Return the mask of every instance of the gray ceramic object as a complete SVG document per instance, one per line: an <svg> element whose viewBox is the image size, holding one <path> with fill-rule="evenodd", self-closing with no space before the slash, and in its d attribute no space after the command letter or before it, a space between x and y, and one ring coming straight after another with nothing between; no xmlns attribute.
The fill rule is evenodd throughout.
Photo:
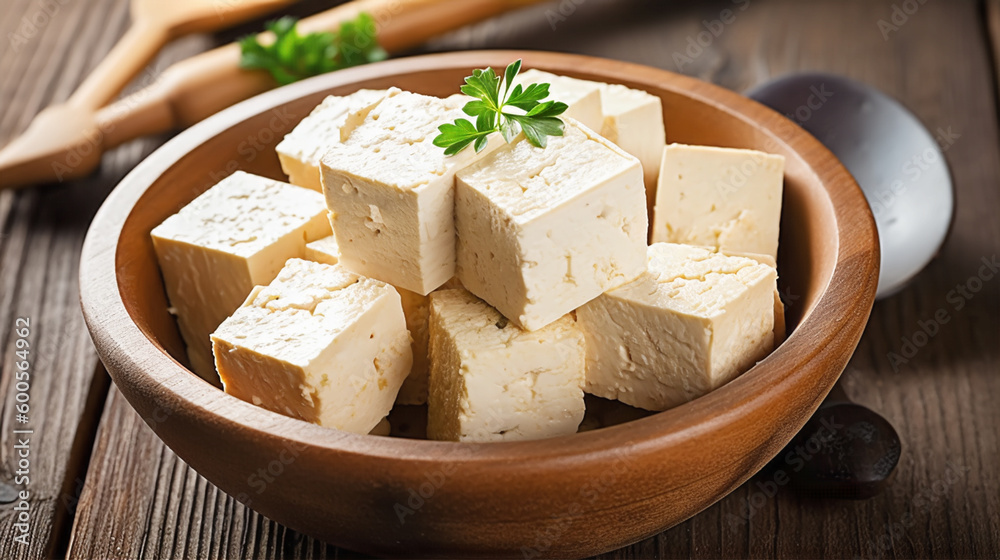
<svg viewBox="0 0 1000 560"><path fill-rule="evenodd" d="M870 86L843 77L820 73L797 73L778 78L753 88L746 95L789 117L817 138L841 160L860 185L873 211L881 243L881 267L877 298L884 298L898 292L933 259L945 239L953 216L954 194L950 173L942 151L952 146L959 138L945 127L931 134L911 112L898 102Z"/></svg>

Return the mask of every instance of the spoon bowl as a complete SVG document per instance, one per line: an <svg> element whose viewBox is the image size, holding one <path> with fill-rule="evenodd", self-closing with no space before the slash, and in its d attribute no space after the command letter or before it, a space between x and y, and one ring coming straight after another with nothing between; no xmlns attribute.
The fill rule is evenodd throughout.
<svg viewBox="0 0 1000 560"><path fill-rule="evenodd" d="M865 406L852 402L836 386L827 400L785 448L765 469L772 478L775 470L783 470L788 474L792 487L798 492L816 497L840 499L867 499L879 494L890 484L901 455L902 446L899 436L889 421Z"/></svg>
<svg viewBox="0 0 1000 560"><path fill-rule="evenodd" d="M0 168L4 175L4 182L12 184L26 184L36 177L51 177L57 180L82 176L90 173L100 165L103 142L103 135L97 123L93 112L79 110L67 104L59 104L48 107L37 114L23 134L13 140L0 151ZM44 146L44 150L39 150L38 146Z"/></svg>
<svg viewBox="0 0 1000 560"><path fill-rule="evenodd" d="M881 245L881 264L877 298L881 299L898 292L932 260L944 241L952 221L954 194L950 173L943 152L958 139L950 130L942 129L933 134L908 110L895 100L872 87L840 76L822 73L797 73L778 78L749 90L748 96L787 116L813 135L836 155L855 178L862 189L874 215Z"/></svg>

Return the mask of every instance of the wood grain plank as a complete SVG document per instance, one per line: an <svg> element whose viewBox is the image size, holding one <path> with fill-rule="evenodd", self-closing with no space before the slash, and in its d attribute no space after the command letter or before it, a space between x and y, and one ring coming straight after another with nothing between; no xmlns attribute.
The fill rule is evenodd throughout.
<svg viewBox="0 0 1000 560"><path fill-rule="evenodd" d="M31 361L30 420L32 453L31 476L27 488L31 493L31 547L14 548L14 517L10 506L0 508L0 557L48 557L53 553L59 530L69 513L62 505L62 494L69 487L90 445L93 423L84 414L94 412L89 405L93 390L104 392L107 383L93 384L97 359L78 308L77 273L80 249L89 214L96 210L96 205L77 202L72 209L66 206L74 202L67 189L61 187L12 197L3 237L0 241L0 294L0 316L5 317L0 332L4 345L1 391L4 396L4 411L0 444L4 480L11 480L15 467L12 430L23 426L14 422L14 390L15 337L11 333L15 317L29 317L31 321Z"/></svg>
<svg viewBox="0 0 1000 560"><path fill-rule="evenodd" d="M985 17L992 58L993 70L993 75L995 86L995 95L1000 103L1000 0L985 0L984 7Z"/></svg>
<svg viewBox="0 0 1000 560"><path fill-rule="evenodd" d="M0 506L0 558L46 558L63 555L72 518L108 384L107 374L97 368L98 362L79 310L77 279L80 248L90 220L108 191L137 160L128 161L111 156L101 175L78 183L0 194L0 339L4 346L0 390L4 404L0 436L1 479L10 480L15 467L11 429L23 426L14 423L14 337L11 329L17 316L32 318L30 415L32 472L26 488L31 492L30 545L16 544L13 504ZM4 141L25 127L33 115L48 103L64 99L103 53L82 48L89 44L107 47L122 33L121 25L109 25L106 10L122 12L128 0L113 0L98 4L81 2L49 3L47 8L38 2L12 2L5 5L0 34L9 40L20 32L25 42L0 54L0 75L4 76L0 91L0 137Z"/></svg>
<svg viewBox="0 0 1000 560"><path fill-rule="evenodd" d="M1000 245L1000 228L994 214L1000 206L1000 172L994 80L979 3L968 1L925 3L885 37L879 20L892 22L894 1L837 0L678 1L667 3L645 0L585 0L560 13L558 3L543 5L456 32L433 43L428 50L476 48L523 48L556 49L628 60L694 75L739 90L792 70L822 69L869 82L905 102L932 130L950 128L961 135L947 152L958 192L957 223L941 256L900 295L876 305L869 327L844 378L848 393L892 420L904 441L904 454L894 483L885 494L864 502L831 501L783 490L768 498L765 479L756 478L698 516L658 536L602 557L612 558L816 557L918 557L987 558L1000 556L1000 478L997 474L998 444L997 376L1000 291L993 282L958 311L950 300L950 291L979 272L980 258L992 256ZM109 395L74 527L69 557L167 558L172 557L328 558L351 555L302 536L259 516L205 482L160 443L113 388ZM941 308L952 318L905 364L894 368L886 358ZM698 50L690 46L725 9L734 10L735 20Z"/></svg>
<svg viewBox="0 0 1000 560"><path fill-rule="evenodd" d="M266 519L208 483L166 448L128 404L117 390L112 388L108 396L88 475L74 524L68 558L84 560L94 558L301 558L317 559L361 557L299 534Z"/></svg>

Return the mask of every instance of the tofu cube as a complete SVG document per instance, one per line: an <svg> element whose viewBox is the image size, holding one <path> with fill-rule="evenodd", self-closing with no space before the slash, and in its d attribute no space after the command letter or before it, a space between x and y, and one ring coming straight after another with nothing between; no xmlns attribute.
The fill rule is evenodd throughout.
<svg viewBox="0 0 1000 560"><path fill-rule="evenodd" d="M640 160L643 170L647 196L647 206L651 211L655 202L655 194L665 140L665 131L661 98L644 91L630 88L619 84L601 84L603 121L600 132L603 136Z"/></svg>
<svg viewBox="0 0 1000 560"><path fill-rule="evenodd" d="M447 105L450 107L461 109L469 102L475 100L476 98L466 95L462 93L456 93L444 98L443 98Z"/></svg>
<svg viewBox="0 0 1000 560"><path fill-rule="evenodd" d="M387 94L387 90L371 90L363 89L346 96L328 96L279 143L276 149L283 171L288 175L290 183L322 192L320 162L330 145L341 142L341 131L351 114L363 113L365 109L371 107Z"/></svg>
<svg viewBox="0 0 1000 560"><path fill-rule="evenodd" d="M323 182L333 228L340 251L340 263L356 272L423 295L437 288L455 275L454 173L481 155L470 149L450 157L432 143L440 124L467 117L456 102L395 90L391 91L350 130L341 129L342 142L332 145L322 161ZM488 151L500 144L499 135L494 135Z"/></svg>
<svg viewBox="0 0 1000 560"><path fill-rule="evenodd" d="M663 149L665 145L665 131L661 98L657 96L618 84L610 84L562 76L530 68L519 75L515 82L526 86L532 83L550 83L550 96L545 99L565 102L569 107L564 115L579 121L589 128L597 132L639 160L642 166L647 195L647 208L652 211Z"/></svg>
<svg viewBox="0 0 1000 560"><path fill-rule="evenodd" d="M601 83L558 75L534 69L528 69L518 74L514 82L525 87L535 83L549 83L549 96L542 101L554 100L568 104L568 110L562 115L578 120L587 127L598 132L601 128L604 120L602 109Z"/></svg>
<svg viewBox="0 0 1000 560"><path fill-rule="evenodd" d="M413 358L413 365L397 396L397 404L418 405L427 403L429 365L428 358L428 327L429 301L428 297L402 288L396 288L401 298L407 328L410 333L412 341L411 347ZM335 237L329 236L306 245L306 259L327 264L337 264L339 257ZM454 278L444 284L442 288L460 288L460 283Z"/></svg>
<svg viewBox="0 0 1000 560"><path fill-rule="evenodd" d="M428 326L429 314L429 297L404 289L398 289L401 299L406 321L406 325L411 337L411 349L413 357L412 367L397 397L397 404L414 405L427 403L429 368L428 348L429 342Z"/></svg>
<svg viewBox="0 0 1000 560"><path fill-rule="evenodd" d="M577 311L578 323L585 333L587 346L586 392L648 410L664 410L691 400L723 385L750 368L773 349L775 269L747 258L727 256L703 247L658 243L649 247L648 272L633 282L600 296Z"/></svg>
<svg viewBox="0 0 1000 560"><path fill-rule="evenodd" d="M217 366L227 393L275 412L324 426L357 433L368 434L386 417L411 366L412 355L399 295L393 287L379 281L361 277L338 265L329 265L291 258L272 283L255 289L245 302L211 337Z"/></svg>
<svg viewBox="0 0 1000 560"><path fill-rule="evenodd" d="M304 255L305 259L312 261L330 265L338 264L339 260L339 250L334 236L330 235L306 244Z"/></svg>
<svg viewBox="0 0 1000 560"><path fill-rule="evenodd" d="M549 138L546 149L534 147L522 136L457 174L455 216L458 233L458 276L464 287L496 308L517 325L528 330L539 330L604 292L631 281L644 271L647 222L641 167L638 160L595 133L567 117L563 136Z"/></svg>
<svg viewBox="0 0 1000 560"><path fill-rule="evenodd" d="M785 339L787 334L786 329L785 311L779 290L776 283L773 296L774 302L774 348L778 347ZM743 257L749 258L773 268L777 269L776 259L768 255L764 255L755 253L748 253L724 251L720 251L727 255Z"/></svg>
<svg viewBox="0 0 1000 560"><path fill-rule="evenodd" d="M330 228L322 195L310 190L242 172L237 172L211 188L154 229L151 234L170 304L176 316L192 368L197 374L213 383L218 383L209 336L244 300L254 286L269 283L289 258L303 256L306 243L330 235Z"/></svg>
<svg viewBox="0 0 1000 560"><path fill-rule="evenodd" d="M428 406L428 435L431 439L475 442L529 440L575 433L584 415L583 393L585 348L583 335L571 316L566 315L543 329L532 332L523 331L508 321L497 311L465 290L440 290L431 295L430 334L430 390Z"/></svg>
<svg viewBox="0 0 1000 560"><path fill-rule="evenodd" d="M657 192L651 241L711 246L726 251L764 254L776 259L777 253L785 157L749 150L671 144L664 149Z"/></svg>

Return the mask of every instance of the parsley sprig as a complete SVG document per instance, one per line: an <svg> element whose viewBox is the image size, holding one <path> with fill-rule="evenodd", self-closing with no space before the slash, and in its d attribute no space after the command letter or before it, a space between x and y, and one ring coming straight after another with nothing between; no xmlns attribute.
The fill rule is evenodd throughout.
<svg viewBox="0 0 1000 560"><path fill-rule="evenodd" d="M530 84L526 87L512 84L520 70L522 60L518 60L507 66L502 81L492 68L474 71L472 76L467 77L461 91L474 99L463 106L463 112L477 119L475 124L466 119L461 119L439 126L440 133L433 141L434 145L445 149L445 155L455 155L473 143L476 152L482 151L487 145L489 135L499 131L508 144L522 131L529 142L536 147L546 148L548 136L563 136L563 121L557 117L569 108L565 103L552 100L542 102L549 94L549 83ZM510 108L515 108L520 111L511 112Z"/></svg>
<svg viewBox="0 0 1000 560"><path fill-rule="evenodd" d="M241 54L240 67L247 69L260 69L268 71L280 85L284 85L309 77L344 68L384 60L387 55L377 42L374 20L370 14L362 12L353 20L343 22L337 32L320 32L301 35L296 30L297 19L289 16L268 23L266 27L274 34L276 40L266 45L259 43L256 35L247 36L240 40Z"/></svg>

